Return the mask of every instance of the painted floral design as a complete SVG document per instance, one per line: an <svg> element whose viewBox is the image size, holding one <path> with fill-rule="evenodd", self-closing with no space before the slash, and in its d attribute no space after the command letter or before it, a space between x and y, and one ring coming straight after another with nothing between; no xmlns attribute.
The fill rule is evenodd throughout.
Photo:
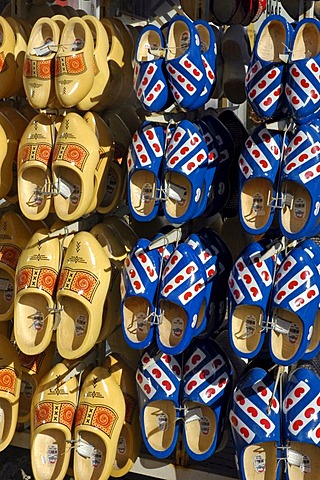
<svg viewBox="0 0 320 480"><path fill-rule="evenodd" d="M60 423L65 425L71 430L73 422L75 411L75 407L73 404L69 403L64 403L61 405L60 416Z"/></svg>
<svg viewBox="0 0 320 480"><path fill-rule="evenodd" d="M111 438L111 436L118 418L118 416L115 411L108 407L97 406L93 415L92 421L92 425L97 427Z"/></svg>
<svg viewBox="0 0 320 480"><path fill-rule="evenodd" d="M54 290L57 278L57 273L55 270L51 269L41 269L39 274L37 287L45 291L51 295L52 295Z"/></svg>
<svg viewBox="0 0 320 480"><path fill-rule="evenodd" d="M94 292L96 287L97 282L96 278L92 275L84 271L80 271L75 274L73 281L71 285L71 290L79 293L89 301L91 301Z"/></svg>
<svg viewBox="0 0 320 480"><path fill-rule="evenodd" d="M4 391L10 393L14 395L16 383L17 375L16 371L13 369L8 367L6 368L0 368L0 391Z"/></svg>
<svg viewBox="0 0 320 480"><path fill-rule="evenodd" d="M17 291L19 291L24 288L27 288L30 284L32 276L32 268L23 268L18 271L16 278L16 285Z"/></svg>
<svg viewBox="0 0 320 480"><path fill-rule="evenodd" d="M65 59L66 63L67 73L72 74L80 74L86 71L87 70L83 54L82 53L80 54L68 56Z"/></svg>
<svg viewBox="0 0 320 480"><path fill-rule="evenodd" d="M15 269L17 265L18 260L22 250L15 246L11 245L3 245L1 246L0 247L0 262L1 262L7 265L13 269Z"/></svg>
<svg viewBox="0 0 320 480"><path fill-rule="evenodd" d="M35 158L36 160L41 162L47 165L49 163L51 155L52 149L51 145L49 144L39 144L36 151Z"/></svg>

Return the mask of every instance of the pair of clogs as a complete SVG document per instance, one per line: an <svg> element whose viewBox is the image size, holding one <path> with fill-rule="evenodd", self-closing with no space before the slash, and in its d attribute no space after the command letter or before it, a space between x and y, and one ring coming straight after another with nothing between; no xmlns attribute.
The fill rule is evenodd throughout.
<svg viewBox="0 0 320 480"><path fill-rule="evenodd" d="M92 234L84 231L76 234L66 242L67 248L63 252L63 242L57 237L46 229L40 229L31 238L19 257L15 277L14 318L14 336L20 350L27 355L35 355L44 351L52 340L53 328L57 328L56 337L58 351L63 358L74 359L86 354L95 344L99 336L102 325L104 303L107 295L111 277L111 267L110 262L102 247Z"/></svg>
<svg viewBox="0 0 320 480"><path fill-rule="evenodd" d="M271 373L260 367L255 367L248 370L240 380L234 391L231 401L229 417L233 436L238 471L240 480L251 480L256 477L265 480L281 480L283 467L285 467L286 480L301 480L307 478L311 480L317 480L319 473L319 420L320 402L319 391L320 385L319 368L311 364L300 364L290 373L281 396Z"/></svg>
<svg viewBox="0 0 320 480"><path fill-rule="evenodd" d="M285 256L268 255L267 249L262 243L254 242L245 249L236 261L229 278L229 331L231 344L236 353L243 358L252 358L258 355L268 334L269 338L269 349L272 360L277 364L285 366L291 365L303 358L312 358L318 354L320 347L319 322L319 294L320 282L319 278L320 248L316 242L310 239L300 243Z"/></svg>
<svg viewBox="0 0 320 480"><path fill-rule="evenodd" d="M320 58L320 24L318 20L307 18L300 21L296 26L294 31L285 18L277 15L272 15L267 17L261 26L257 36L246 80L246 88L248 101L254 110L260 117L265 119L288 115L292 116L297 123L307 123L316 118L320 107L319 80Z"/></svg>
<svg viewBox="0 0 320 480"><path fill-rule="evenodd" d="M36 480L43 480L49 477L58 480L64 480L69 464L72 444L74 444L73 472L76 480L83 480L93 477L100 480L106 480L111 474L116 477L122 476L128 472L138 455L139 447L138 410L137 406L134 376L124 360L114 354L112 357L107 357L102 367L96 367L86 375L82 385L76 376L79 370L71 370L63 363L57 363L42 380L33 395L31 414L31 455L32 469Z"/></svg>
<svg viewBox="0 0 320 480"><path fill-rule="evenodd" d="M193 337L216 330L221 324L225 310L224 296L228 272L231 267L231 255L224 243L211 229L205 229L197 234L192 234L175 248L164 241L163 246L158 248L152 248L152 243L145 239L140 239L125 261L122 277L121 291L122 295L121 312L122 326L125 340L133 348L144 348L151 344L155 331L159 350L169 354L179 354L189 345ZM220 291L216 288L219 281Z"/></svg>
<svg viewBox="0 0 320 480"><path fill-rule="evenodd" d="M149 452L157 458L164 458L170 455L176 447L180 426L182 424L184 444L186 451L193 460L204 461L214 454L221 440L228 401L232 386L232 370L228 359L220 347L211 338L204 341L194 341L186 352L183 361L181 356L175 356L162 353L153 346L143 353L136 374L136 378L140 408L140 416L143 440Z"/></svg>
<svg viewBox="0 0 320 480"><path fill-rule="evenodd" d="M128 174L128 199L131 213L137 221L150 221L158 215L162 207L166 218L170 223L177 224L183 223L202 214L211 215L218 212L226 203L230 191L228 184L228 172L233 156L231 135L218 119L207 115L198 121L194 123L184 119L175 126L168 124L166 131L164 127L153 122L144 122L133 137L127 158Z"/></svg>
<svg viewBox="0 0 320 480"><path fill-rule="evenodd" d="M27 127L21 139L18 151L18 196L21 210L26 217L32 220L38 220L46 218L53 208L59 219L71 222L92 211L102 202L107 188L108 174L113 154L113 136L106 124L96 113L88 112L82 117L76 113L71 112L62 118L52 118L42 113L33 118Z"/></svg>
<svg viewBox="0 0 320 480"><path fill-rule="evenodd" d="M210 25L202 19L193 23L187 16L176 15L170 20L166 39L160 29L153 25L148 25L142 29L137 43L135 55L134 88L138 98L145 109L152 112L164 110L174 102L188 110L193 110L202 106L210 99L215 87L216 42L214 32Z"/></svg>
<svg viewBox="0 0 320 480"><path fill-rule="evenodd" d="M252 234L257 235L267 232L276 218L278 218L282 234L291 240L297 240L317 234L319 230L320 180L320 155L319 128L316 121L312 124L298 125L292 133L286 134L263 125L256 128L246 142L239 158L239 209L241 223L246 231Z"/></svg>

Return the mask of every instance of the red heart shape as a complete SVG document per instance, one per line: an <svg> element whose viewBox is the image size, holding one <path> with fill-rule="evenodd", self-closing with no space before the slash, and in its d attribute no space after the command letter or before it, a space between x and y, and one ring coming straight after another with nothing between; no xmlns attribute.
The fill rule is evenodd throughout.
<svg viewBox="0 0 320 480"><path fill-rule="evenodd" d="M300 297L295 300L295 304L296 306L300 306L304 304L305 302L303 298Z"/></svg>
<svg viewBox="0 0 320 480"><path fill-rule="evenodd" d="M305 154L300 155L299 158L299 162L303 162L309 158L309 155L305 153Z"/></svg>
<svg viewBox="0 0 320 480"><path fill-rule="evenodd" d="M140 159L142 163L146 163L148 161L148 157L144 154L143 153L140 157Z"/></svg>
<svg viewBox="0 0 320 480"><path fill-rule="evenodd" d="M152 146L155 152L159 153L161 150L161 149L159 145L160 144L155 143L153 144L152 145Z"/></svg>
<svg viewBox="0 0 320 480"><path fill-rule="evenodd" d="M150 277L153 277L155 273L154 269L152 267L148 266L147 269L148 274L149 272Z"/></svg>
<svg viewBox="0 0 320 480"><path fill-rule="evenodd" d="M273 92L274 96L278 97L281 93L282 89L281 87L277 87L279 88L277 89Z"/></svg>
<svg viewBox="0 0 320 480"><path fill-rule="evenodd" d="M265 281L268 281L270 277L269 273L266 271L262 271L261 276L263 276Z"/></svg>
<svg viewBox="0 0 320 480"><path fill-rule="evenodd" d="M173 365L172 370L172 371L176 373L177 377L178 375L179 377L181 372L180 369L177 365Z"/></svg>
<svg viewBox="0 0 320 480"><path fill-rule="evenodd" d="M140 282L136 280L136 281L133 282L133 284L137 290L140 290L141 288L141 284Z"/></svg>
<svg viewBox="0 0 320 480"><path fill-rule="evenodd" d="M191 63L187 60L184 61L184 66L189 69L191 67Z"/></svg>
<svg viewBox="0 0 320 480"><path fill-rule="evenodd" d="M254 407L251 406L247 408L247 412L253 417L254 417L254 418L258 416L258 410Z"/></svg>
<svg viewBox="0 0 320 480"><path fill-rule="evenodd" d="M240 293L239 290L235 289L233 293L235 298L238 299L240 297Z"/></svg>
<svg viewBox="0 0 320 480"><path fill-rule="evenodd" d="M288 287L290 290L294 289L297 285L298 287L298 282L296 280L292 280L294 281L289 282Z"/></svg>
<svg viewBox="0 0 320 480"><path fill-rule="evenodd" d="M184 279L183 275L178 275L175 280L175 284L176 282L177 284L184 280Z"/></svg>
<svg viewBox="0 0 320 480"><path fill-rule="evenodd" d="M154 94L150 93L146 98L147 101L150 102L154 99Z"/></svg>
<svg viewBox="0 0 320 480"><path fill-rule="evenodd" d="M142 88L139 88L137 93L138 97L140 97L142 93Z"/></svg>
<svg viewBox="0 0 320 480"><path fill-rule="evenodd" d="M169 65L168 70L171 74L173 74L177 71L170 65Z"/></svg>
<svg viewBox="0 0 320 480"><path fill-rule="evenodd" d="M179 99L180 98L180 94L176 91L174 95L176 99Z"/></svg>
<svg viewBox="0 0 320 480"><path fill-rule="evenodd" d="M198 283L194 288L196 293L198 291L203 287L203 283Z"/></svg>
<svg viewBox="0 0 320 480"><path fill-rule="evenodd" d="M184 299L187 300L192 297L192 293L190 292L186 292L184 295Z"/></svg>
<svg viewBox="0 0 320 480"><path fill-rule="evenodd" d="M237 267L240 272L242 272L244 270L245 266L242 262L238 262Z"/></svg>
<svg viewBox="0 0 320 480"><path fill-rule="evenodd" d="M218 387L221 388L225 385L226 385L227 381L225 378L221 378L218 384Z"/></svg>
<svg viewBox="0 0 320 480"><path fill-rule="evenodd" d="M199 70L195 69L193 69L193 73L196 77L200 76L200 72L201 73Z"/></svg>
<svg viewBox="0 0 320 480"><path fill-rule="evenodd" d="M247 148L251 149L249 148L251 148L253 144L252 140L248 139L250 140L247 140L246 144Z"/></svg>
<svg viewBox="0 0 320 480"><path fill-rule="evenodd" d="M200 361L201 359L200 355L196 354L192 357L191 361L193 365L194 365Z"/></svg>
<svg viewBox="0 0 320 480"><path fill-rule="evenodd" d="M248 166L244 166L243 169L244 174L247 174L249 170Z"/></svg>
<svg viewBox="0 0 320 480"><path fill-rule="evenodd" d="M136 273L132 268L129 272L130 277L133 278L136 276Z"/></svg>
<svg viewBox="0 0 320 480"><path fill-rule="evenodd" d="M180 83L184 83L185 82L185 78L181 75L179 74L177 78L177 79Z"/></svg>
<svg viewBox="0 0 320 480"><path fill-rule="evenodd" d="M172 385L171 382L167 381L169 380L164 380L162 383L162 384L168 392L169 391L172 389Z"/></svg>
<svg viewBox="0 0 320 480"><path fill-rule="evenodd" d="M299 77L300 75L299 71L294 67L292 68L292 72L291 72L294 77Z"/></svg>
<svg viewBox="0 0 320 480"><path fill-rule="evenodd" d="M158 368L154 368L152 371L152 373L158 380L161 376L161 372Z"/></svg>
<svg viewBox="0 0 320 480"><path fill-rule="evenodd" d="M165 354L164 354L162 358L163 358L163 359L166 363L170 363L171 359L171 355Z"/></svg>
<svg viewBox="0 0 320 480"><path fill-rule="evenodd" d="M248 274L246 274L243 276L243 280L244 280L246 284L250 284L252 281L252 276Z"/></svg>
<svg viewBox="0 0 320 480"><path fill-rule="evenodd" d="M173 289L173 286L169 284L170 285L167 285L164 289L164 293L168 293L169 291Z"/></svg>
<svg viewBox="0 0 320 480"><path fill-rule="evenodd" d="M234 280L232 279L230 279L229 284L230 288L232 289L234 286Z"/></svg>
<svg viewBox="0 0 320 480"><path fill-rule="evenodd" d="M283 268L286 272L291 266L291 261L286 261L284 264Z"/></svg>
<svg viewBox="0 0 320 480"><path fill-rule="evenodd" d="M199 163L205 158L203 154L199 154L197 157L197 162L199 162Z"/></svg>
<svg viewBox="0 0 320 480"><path fill-rule="evenodd" d="M304 414L306 418L310 418L311 416L315 414L315 409L311 407L307 409Z"/></svg>
<svg viewBox="0 0 320 480"><path fill-rule="evenodd" d="M161 91L161 84L157 84L154 88L154 91L157 92Z"/></svg>
<svg viewBox="0 0 320 480"><path fill-rule="evenodd" d="M299 135L295 137L293 143L295 143L293 144L297 146L297 145L304 139Z"/></svg>
<svg viewBox="0 0 320 480"><path fill-rule="evenodd" d="M296 398L299 398L305 391L306 390L302 387L299 387L295 389L294 394Z"/></svg>
<svg viewBox="0 0 320 480"><path fill-rule="evenodd" d="M318 148L320 147L316 145L311 148L311 152L314 154L318 152L320 148Z"/></svg>
<svg viewBox="0 0 320 480"><path fill-rule="evenodd" d="M187 274L191 274L195 269L195 267L191 265L187 267L186 272Z"/></svg>
<svg viewBox="0 0 320 480"><path fill-rule="evenodd" d="M270 97L269 97L262 103L266 106L270 106L272 102L272 98Z"/></svg>
<svg viewBox="0 0 320 480"><path fill-rule="evenodd" d="M266 84L267 84L265 80L262 80L262 81L258 83L258 87L261 89L265 88Z"/></svg>
<svg viewBox="0 0 320 480"><path fill-rule="evenodd" d="M247 428L243 427L240 428L240 433L246 438L250 437L249 436L249 430Z"/></svg>
<svg viewBox="0 0 320 480"><path fill-rule="evenodd" d="M293 404L293 400L291 398L288 398L287 400L286 398L285 407L287 409Z"/></svg>
<svg viewBox="0 0 320 480"><path fill-rule="evenodd" d="M200 371L199 376L201 379L205 379L210 373L209 370L205 369L207 370L204 370Z"/></svg>
<svg viewBox="0 0 320 480"><path fill-rule="evenodd" d="M310 86L309 82L306 81L306 79L302 79L300 83L303 88L308 88Z"/></svg>
<svg viewBox="0 0 320 480"><path fill-rule="evenodd" d="M154 72L154 67L151 65L150 65L147 71L147 74L150 75Z"/></svg>
<svg viewBox="0 0 320 480"><path fill-rule="evenodd" d="M292 103L295 105L298 105L300 102L299 98L296 96L295 95L292 99Z"/></svg>
<svg viewBox="0 0 320 480"><path fill-rule="evenodd" d="M258 69L258 65L256 65L258 64L254 65L251 71L253 72L251 73L256 73Z"/></svg>
<svg viewBox="0 0 320 480"><path fill-rule="evenodd" d="M252 292L253 297L255 297L259 294L259 290L255 287L251 287L250 290L251 294Z"/></svg>
<svg viewBox="0 0 320 480"><path fill-rule="evenodd" d="M185 155L189 150L189 147L182 147L180 151L181 155Z"/></svg>
<svg viewBox="0 0 320 480"><path fill-rule="evenodd" d="M222 361L220 359L216 359L212 362L212 366L216 369L217 369L222 365Z"/></svg>
<svg viewBox="0 0 320 480"><path fill-rule="evenodd" d="M145 133L149 140L153 140L154 136L154 134L151 130L147 130Z"/></svg>
<svg viewBox="0 0 320 480"><path fill-rule="evenodd" d="M179 157L177 156L175 156L170 159L170 164L172 164L172 165L176 163L179 159Z"/></svg>
<svg viewBox="0 0 320 480"><path fill-rule="evenodd" d="M175 142L179 142L177 141L181 138L182 134L181 132L176 132L173 138Z"/></svg>
<svg viewBox="0 0 320 480"><path fill-rule="evenodd" d="M191 391L193 388L193 387L197 386L197 381L193 380L189 382L187 386L187 390Z"/></svg>
<svg viewBox="0 0 320 480"><path fill-rule="evenodd" d="M209 399L210 398L215 395L216 390L214 390L216 389L212 387L210 388L206 391L206 395Z"/></svg>
<svg viewBox="0 0 320 480"><path fill-rule="evenodd" d="M277 74L276 70L271 70L269 74L268 73L268 78L273 79L276 75Z"/></svg>
<svg viewBox="0 0 320 480"><path fill-rule="evenodd" d="M316 63L312 63L311 66L311 70L312 68L313 72L318 72L319 69Z"/></svg>
<svg viewBox="0 0 320 480"><path fill-rule="evenodd" d="M143 385L145 386L143 387L147 394L150 394L151 393L151 389L150 385L146 384L147 385Z"/></svg>
<svg viewBox="0 0 320 480"><path fill-rule="evenodd" d="M194 89L193 85L189 84L188 83L186 87L189 92L195 91L194 90Z"/></svg>
<svg viewBox="0 0 320 480"><path fill-rule="evenodd" d="M190 171L191 170L195 167L195 163L193 162L189 162L187 165L187 169Z"/></svg>
<svg viewBox="0 0 320 480"><path fill-rule="evenodd" d="M139 373L138 373L136 378L139 384L140 383L141 384L143 380L142 375Z"/></svg>
<svg viewBox="0 0 320 480"><path fill-rule="evenodd" d="M139 153L143 150L143 146L141 144L137 144L139 145L135 145L137 146L135 147L137 152Z"/></svg>
<svg viewBox="0 0 320 480"><path fill-rule="evenodd" d="M271 141L271 136L269 134L265 133L261 135L263 136L262 137L265 142L268 143Z"/></svg>
<svg viewBox="0 0 320 480"><path fill-rule="evenodd" d="M230 418L231 422L234 426L237 426L238 425L238 421L236 417L235 416L231 416Z"/></svg>
<svg viewBox="0 0 320 480"><path fill-rule="evenodd" d="M264 159L263 159L259 161L260 165L264 168L267 168L268 166L268 162Z"/></svg>
<svg viewBox="0 0 320 480"><path fill-rule="evenodd" d="M240 405L244 405L245 403L245 398L241 395L237 395L236 400Z"/></svg>
<svg viewBox="0 0 320 480"><path fill-rule="evenodd" d="M314 175L315 174L311 171L307 171L304 176L305 176L306 179L312 178Z"/></svg>
<svg viewBox="0 0 320 480"><path fill-rule="evenodd" d="M144 77L142 81L142 85L146 86L149 82L148 78L146 77Z"/></svg>
<svg viewBox="0 0 320 480"><path fill-rule="evenodd" d="M171 261L170 261L172 265L174 265L178 259L178 257L179 256L175 255L171 258Z"/></svg>
<svg viewBox="0 0 320 480"><path fill-rule="evenodd" d="M286 292L284 291L280 291L277 295L277 297L276 295L277 300L281 300L284 296L285 298Z"/></svg>
<svg viewBox="0 0 320 480"><path fill-rule="evenodd" d="M297 429L298 431L300 427L303 426L303 421L301 420L296 420L293 424L292 426L293 430L297 431Z"/></svg>
<svg viewBox="0 0 320 480"><path fill-rule="evenodd" d="M317 99L319 95L314 89L310 91L310 94L313 99Z"/></svg>
<svg viewBox="0 0 320 480"><path fill-rule="evenodd" d="M258 387L258 392L264 397L266 396L268 392L266 388L262 386Z"/></svg>
<svg viewBox="0 0 320 480"><path fill-rule="evenodd" d="M256 158L258 158L260 156L260 152L259 151L255 149L254 151L253 149L252 155Z"/></svg>
<svg viewBox="0 0 320 480"><path fill-rule="evenodd" d="M310 290L307 294L307 296L309 299L315 296L316 294L315 290Z"/></svg>
<svg viewBox="0 0 320 480"><path fill-rule="evenodd" d="M270 429L271 428L271 424L269 420L267 419L261 419L260 422L260 424L264 426L266 429Z"/></svg>

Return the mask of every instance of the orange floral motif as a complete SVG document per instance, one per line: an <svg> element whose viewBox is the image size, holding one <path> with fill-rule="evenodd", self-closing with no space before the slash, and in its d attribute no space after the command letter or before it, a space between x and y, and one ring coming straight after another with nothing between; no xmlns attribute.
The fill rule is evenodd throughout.
<svg viewBox="0 0 320 480"><path fill-rule="evenodd" d="M26 144L20 148L19 155L19 166L24 163L28 161L39 161L46 165L49 163L51 155L52 147L50 144L36 144L38 145L30 144Z"/></svg>
<svg viewBox="0 0 320 480"><path fill-rule="evenodd" d="M52 150L52 149L51 145L47 144L39 144L37 147L36 156L36 160L37 160L47 165L49 162Z"/></svg>
<svg viewBox="0 0 320 480"><path fill-rule="evenodd" d="M30 144L26 144L21 147L19 151L18 163L18 167L19 166L23 163L29 160L30 158L32 147Z"/></svg>
<svg viewBox="0 0 320 480"><path fill-rule="evenodd" d="M73 404L69 403L63 403L61 406L60 415L59 420L60 418L60 423L65 425L71 430L75 413L75 407Z"/></svg>
<svg viewBox="0 0 320 480"><path fill-rule="evenodd" d="M57 291L63 288L66 281L66 279L68 275L68 271L64 269L60 272L59 276L58 283Z"/></svg>
<svg viewBox="0 0 320 480"><path fill-rule="evenodd" d="M21 249L15 246L11 245L1 245L0 248L0 262L1 262L9 266L14 269L16 268L19 257L21 253Z"/></svg>
<svg viewBox="0 0 320 480"><path fill-rule="evenodd" d="M88 150L82 145L76 143L68 144L62 144L57 142L54 149L53 156L53 162L58 161L65 161L70 163L78 168L82 171L87 160L89 156Z"/></svg>
<svg viewBox="0 0 320 480"><path fill-rule="evenodd" d="M52 59L48 59L46 60L42 60L37 62L37 77L41 79L51 79L53 75L53 63Z"/></svg>
<svg viewBox="0 0 320 480"><path fill-rule="evenodd" d="M8 367L4 368L0 367L0 391L4 391L14 395L15 391L16 382L17 376L17 372L12 368Z"/></svg>
<svg viewBox="0 0 320 480"><path fill-rule="evenodd" d="M25 59L23 69L23 75L28 78L32 77L32 61L29 59Z"/></svg>
<svg viewBox="0 0 320 480"><path fill-rule="evenodd" d="M56 57L55 64L55 76L58 76L62 74L69 74L76 75L81 74L87 70L87 68L83 54L84 53L79 53L81 54L76 54L68 56L62 57Z"/></svg>
<svg viewBox="0 0 320 480"><path fill-rule="evenodd" d="M99 405L95 407L91 405L83 403L84 404L80 404L77 410L76 421L76 426L83 425L90 425L97 428L103 432L111 438L114 428L119 418L117 413L110 407L101 406Z"/></svg>
<svg viewBox="0 0 320 480"><path fill-rule="evenodd" d="M83 424L85 420L87 414L88 406L84 404L80 404L77 409L76 414L76 416L75 425L78 426Z"/></svg>
<svg viewBox="0 0 320 480"><path fill-rule="evenodd" d="M58 274L56 270L49 268L23 268L18 271L17 276L17 291L22 289L31 287L36 288L43 290L52 295L54 291Z"/></svg>
<svg viewBox="0 0 320 480"><path fill-rule="evenodd" d="M57 273L55 270L51 269L46 269L42 268L44 269L40 269L38 280L38 284L37 287L40 288L45 291L51 295L52 295L54 290L57 278Z"/></svg>
<svg viewBox="0 0 320 480"><path fill-rule="evenodd" d="M58 289L70 290L82 296L91 303L93 299L95 293L100 283L100 282L96 276L89 272L84 270L76 270L65 268L62 273L63 275L63 282L62 280L62 276L60 273L60 280L59 284Z"/></svg>
<svg viewBox="0 0 320 480"><path fill-rule="evenodd" d="M45 423L60 423L67 426L71 430L73 422L75 410L75 405L70 402L40 402L35 406L34 427L35 428Z"/></svg>
<svg viewBox="0 0 320 480"><path fill-rule="evenodd" d="M42 424L51 422L53 410L53 406L51 402L41 402L36 405L34 412L34 428L36 428L40 425Z"/></svg>
<svg viewBox="0 0 320 480"><path fill-rule="evenodd" d="M18 271L16 278L17 287L16 287L18 292L19 291L24 288L26 288L30 285L32 276L32 268L23 268Z"/></svg>

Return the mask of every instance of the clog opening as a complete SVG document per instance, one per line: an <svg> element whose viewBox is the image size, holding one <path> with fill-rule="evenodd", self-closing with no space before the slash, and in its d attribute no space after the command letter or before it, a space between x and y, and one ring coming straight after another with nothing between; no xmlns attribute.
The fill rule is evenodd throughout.
<svg viewBox="0 0 320 480"><path fill-rule="evenodd" d="M282 183L281 190L284 200L284 204L280 214L281 216L281 223L285 231L292 234L300 232L307 224L310 214L312 214L312 202L309 193L305 187L295 182L287 180Z"/></svg>
<svg viewBox="0 0 320 480"><path fill-rule="evenodd" d="M36 215L40 219L45 218L49 212L50 205L51 201L49 196L42 195L42 193L50 188L50 180L49 173L41 168L33 167L28 167L20 172L19 184L19 197L21 208L27 218L32 218ZM44 215L40 216L43 211Z"/></svg>
<svg viewBox="0 0 320 480"><path fill-rule="evenodd" d="M320 341L320 312L318 309L318 311L315 318L312 335L310 341L306 350L306 353L310 353L314 351L318 346Z"/></svg>
<svg viewBox="0 0 320 480"><path fill-rule="evenodd" d="M60 181L62 185L66 190L64 195L60 194L54 196L54 205L56 213L61 220L70 220L69 216L74 214L79 209L84 210L83 214L88 212L86 211L91 202L91 195L93 191L94 183L94 178L87 177L83 179L86 183L85 190L82 179L78 173L68 167L54 166L54 181ZM86 195L84 196L85 191Z"/></svg>
<svg viewBox="0 0 320 480"><path fill-rule="evenodd" d="M161 318L160 323L158 326L159 337L162 344L168 347L173 347L178 345L185 336L188 320L188 314L186 310L173 302L165 300L160 301ZM196 324L193 326L191 335L193 334L194 330L200 327L205 318L205 307L206 303L204 299L201 305L197 318ZM189 323L193 323L193 319L191 319Z"/></svg>
<svg viewBox="0 0 320 480"><path fill-rule="evenodd" d="M294 313L281 308L278 308L274 310L272 317L273 324L275 324L277 320L275 319L280 318L282 321L289 322L284 325L288 328L288 333L286 334L278 332L273 329L271 331L271 348L275 357L283 361L290 361L296 354L300 346L304 329L301 319Z"/></svg>
<svg viewBox="0 0 320 480"><path fill-rule="evenodd" d="M168 40L167 45L168 43L167 60L170 60L178 58L185 54L189 48L190 42L190 32L188 26L184 21L179 20L174 22L169 30Z"/></svg>
<svg viewBox="0 0 320 480"><path fill-rule="evenodd" d="M40 433L35 433L31 447L32 470L35 478L41 478L41 480L63 480L67 471L70 456L65 453L70 449L66 444L66 438L64 433L60 430L52 428L48 428Z"/></svg>
<svg viewBox="0 0 320 480"><path fill-rule="evenodd" d="M8 400L4 398L0 398L0 451L3 451L3 446L7 446L8 441L10 437L14 434L16 427L16 422L14 422L14 416L12 410L12 404Z"/></svg>
<svg viewBox="0 0 320 480"><path fill-rule="evenodd" d="M37 348L37 353L39 353L39 348L43 342L46 342L49 333L51 339L52 330L48 331L48 322L53 322L53 315L49 314L48 307L52 307L52 305L48 305L48 299L42 294L40 288L37 293L25 293L17 297L15 306L14 327L15 335L19 348L24 352L30 355L33 349ZM43 343L43 351L47 345Z"/></svg>
<svg viewBox="0 0 320 480"><path fill-rule="evenodd" d="M286 30L285 26L282 22L277 20L273 20L265 25L260 37L257 48L257 53L260 58L266 61L271 62L281 62L280 54L284 54L286 50L287 39L286 36Z"/></svg>
<svg viewBox="0 0 320 480"><path fill-rule="evenodd" d="M260 178L258 179L251 179L245 183L241 192L241 212L243 220L250 229L259 230L265 227L269 221L271 212L271 202L273 194L273 188L270 180Z"/></svg>
<svg viewBox="0 0 320 480"><path fill-rule="evenodd" d="M32 49L29 53L32 55L36 55L35 47L36 48L42 47L47 44L53 43L53 39L54 35L51 26L46 23L42 22L37 25L37 27L32 29L32 37L33 37L31 41L29 41L29 45L32 45ZM44 49L42 49L41 56L49 56L49 55L53 56L55 53L48 48L47 51Z"/></svg>
<svg viewBox="0 0 320 480"><path fill-rule="evenodd" d="M74 460L74 475L77 480L100 480L109 478L112 468L111 459L107 459L108 452L106 444L100 436L92 432L85 431L81 431L81 439L94 447L93 451L89 457L80 455L75 449ZM107 436L105 437L110 441Z"/></svg>
<svg viewBox="0 0 320 480"><path fill-rule="evenodd" d="M123 425L119 438L117 447L117 451L114 466L115 470L125 468L127 464L133 460L132 455L132 446L135 441L130 434L129 430L127 425Z"/></svg>
<svg viewBox="0 0 320 480"><path fill-rule="evenodd" d="M142 34L140 39L139 44L137 51L137 62L145 62L149 60L153 60L155 56L156 57L161 55L161 51L158 50L162 45L160 36L158 32L153 30L149 30Z"/></svg>
<svg viewBox="0 0 320 480"><path fill-rule="evenodd" d="M1 283L3 283L4 289L0 291L0 319L3 320L11 318L10 314L10 310L12 310L14 295L14 278L5 270L0 268L0 275Z"/></svg>
<svg viewBox="0 0 320 480"><path fill-rule="evenodd" d="M37 386L37 384L32 375L30 375L22 370L21 385L21 389L19 401L18 422L23 423L29 421L30 417L31 403L33 395Z"/></svg>
<svg viewBox="0 0 320 480"><path fill-rule="evenodd" d="M161 452L165 451L171 446L174 439L176 423L176 410L173 402L166 400L159 400L157 401L151 402L145 407L143 415L145 434L149 444L155 450Z"/></svg>
<svg viewBox="0 0 320 480"><path fill-rule="evenodd" d="M135 212L139 215L143 217L149 216L153 212L155 205L157 192L156 189L156 179L154 173L144 170L134 172L130 180L130 198L132 207Z"/></svg>
<svg viewBox="0 0 320 480"><path fill-rule="evenodd" d="M92 332L89 339L88 332L92 330L91 325L92 320L91 315L81 300L80 294L78 299L80 300L61 294L59 296L59 302L63 307L61 314L58 332L58 350L62 349L64 355L60 352L63 357L70 358L66 355L71 355L71 359L75 351L84 346L84 344L88 342L87 351L89 351L93 346L95 342L91 345L94 333L98 334L97 329ZM100 324L97 318L97 326Z"/></svg>
<svg viewBox="0 0 320 480"><path fill-rule="evenodd" d="M207 27L204 25L198 24L200 25L196 25L196 27L200 37L201 47L202 54L208 51L211 46L210 43L210 35Z"/></svg>
<svg viewBox="0 0 320 480"><path fill-rule="evenodd" d="M147 337L149 333L152 318L151 317L152 311L151 306L148 300L140 297L130 297L124 300L123 306L123 310L124 326L126 335L131 342L135 343L144 341Z"/></svg>
<svg viewBox="0 0 320 480"><path fill-rule="evenodd" d="M83 26L80 22L77 21L71 24L67 24L63 32L62 40L62 45L70 51L78 51L84 48L85 41L86 35L85 30Z"/></svg>
<svg viewBox="0 0 320 480"><path fill-rule="evenodd" d="M253 353L257 348L261 339L261 334L263 311L260 307L244 305L236 307L232 315L231 326L232 324L232 337L235 347L244 354Z"/></svg>
<svg viewBox="0 0 320 480"><path fill-rule="evenodd" d="M278 464L277 457L277 450L275 444L272 442L266 442L260 444L248 446L245 450L243 456L243 467L246 478L252 480L275 480L278 478L277 471Z"/></svg>
<svg viewBox="0 0 320 480"><path fill-rule="evenodd" d="M189 208L191 200L192 188L190 181L183 175L176 172L171 172L165 174L166 193L165 208L168 214L173 218L178 219L186 213Z"/></svg>
<svg viewBox="0 0 320 480"><path fill-rule="evenodd" d="M317 56L320 52L320 37L319 30L318 26L312 23L309 23L304 25L299 29L293 46L292 53L292 61L301 59L305 59Z"/></svg>
<svg viewBox="0 0 320 480"><path fill-rule="evenodd" d="M313 445L308 443L296 442L290 442L290 449L297 452L303 456L303 461L302 465L293 465L288 462L288 472L287 472L289 480L318 480L319 478L320 463L319 448L317 445Z"/></svg>
<svg viewBox="0 0 320 480"><path fill-rule="evenodd" d="M205 454L211 447L216 438L217 428L215 415L211 408L198 402L186 402L185 407L189 410L195 409L196 413L192 421L186 421L184 425L187 445L192 452L197 455Z"/></svg>

